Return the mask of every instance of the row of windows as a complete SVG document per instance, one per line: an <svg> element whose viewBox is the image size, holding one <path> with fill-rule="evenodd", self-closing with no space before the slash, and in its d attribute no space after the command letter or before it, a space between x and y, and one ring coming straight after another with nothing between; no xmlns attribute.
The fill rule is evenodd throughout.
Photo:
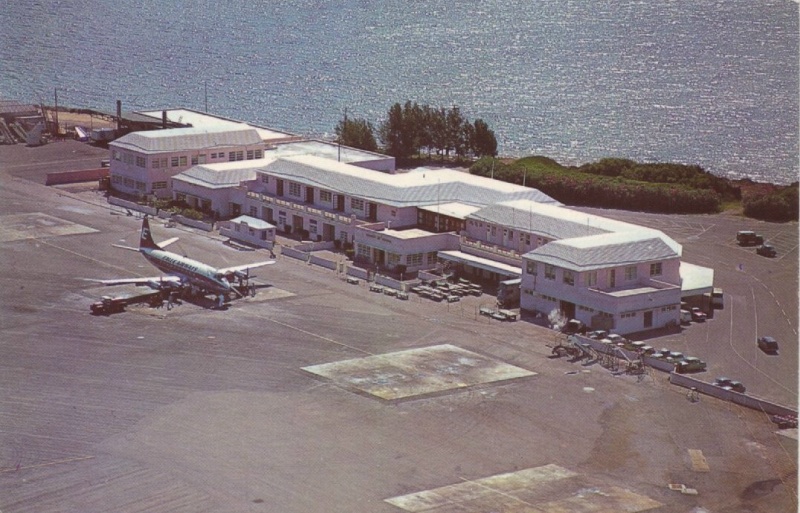
<svg viewBox="0 0 800 513"><path fill-rule="evenodd" d="M186 156L160 157L155 156L150 159L151 167L155 169L186 166L188 161ZM112 150L112 159L131 165L135 164L138 167L147 168L147 159L145 156L135 155L131 153ZM210 155L210 161L224 160L227 156L227 161L239 161L245 159L245 152L241 150L236 151L212 153ZM264 153L263 149L246 150L246 156L247 160L259 159L263 158ZM201 165L207 163L207 158L206 154L191 155L191 165Z"/></svg>
<svg viewBox="0 0 800 513"><path fill-rule="evenodd" d="M585 285L591 287L597 285L598 279L597 271L589 271L584 273L585 281ZM576 273L565 268L562 273L562 282L569 285L575 285ZM625 281L633 281L637 279L637 266L626 266L624 270ZM544 264L544 277L549 280L556 280L556 266L549 264ZM538 265L536 262L526 261L526 273L533 276L538 276ZM662 262L650 264L650 276L660 276L662 273Z"/></svg>

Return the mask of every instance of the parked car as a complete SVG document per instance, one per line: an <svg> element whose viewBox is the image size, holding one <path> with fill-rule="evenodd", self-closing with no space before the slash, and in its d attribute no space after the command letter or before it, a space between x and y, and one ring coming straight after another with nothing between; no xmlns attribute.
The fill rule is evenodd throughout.
<svg viewBox="0 0 800 513"><path fill-rule="evenodd" d="M586 336L592 339L599 340L607 337L608 333L604 330L597 330L589 332L588 332Z"/></svg>
<svg viewBox="0 0 800 513"><path fill-rule="evenodd" d="M610 334L606 336L610 340L616 345L621 346L623 346L627 341L625 338L618 334Z"/></svg>
<svg viewBox="0 0 800 513"><path fill-rule="evenodd" d="M691 310L691 316L693 321L698 322L705 322L707 315L698 307L693 307Z"/></svg>
<svg viewBox="0 0 800 513"><path fill-rule="evenodd" d="M756 252L759 255L771 258L775 257L777 254L775 248L770 244L765 243L757 247Z"/></svg>
<svg viewBox="0 0 800 513"><path fill-rule="evenodd" d="M682 361L678 361L675 366L675 371L679 373L683 373L702 372L706 370L707 366L706 362L698 358L689 356L690 357L685 357Z"/></svg>
<svg viewBox="0 0 800 513"><path fill-rule="evenodd" d="M692 320L692 315L691 311L682 309L681 311L680 309L680 319L682 324L687 324L688 326Z"/></svg>
<svg viewBox="0 0 800 513"><path fill-rule="evenodd" d="M739 231L737 234L736 239L739 245L744 246L754 246L763 244L764 240L762 236L752 231Z"/></svg>
<svg viewBox="0 0 800 513"><path fill-rule="evenodd" d="M757 344L760 349L766 353L771 354L776 354L778 351L778 342L773 337L769 336L763 336L758 338Z"/></svg>
<svg viewBox="0 0 800 513"><path fill-rule="evenodd" d="M717 377L713 383L713 385L726 389L732 390L739 393L745 393L746 387L739 381L730 379L726 377Z"/></svg>

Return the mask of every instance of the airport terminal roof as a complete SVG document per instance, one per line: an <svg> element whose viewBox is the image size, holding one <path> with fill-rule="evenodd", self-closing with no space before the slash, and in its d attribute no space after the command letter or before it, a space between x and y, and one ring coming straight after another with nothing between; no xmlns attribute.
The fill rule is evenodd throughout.
<svg viewBox="0 0 800 513"><path fill-rule="evenodd" d="M220 128L233 129L248 128L255 129L263 141L277 140L290 138L296 136L287 132L283 132L222 117L188 109L178 108L180 109L166 109L166 112L168 121L190 125L196 128ZM155 110L153 111L143 111L138 113L140 114L162 120L162 110Z"/></svg>
<svg viewBox="0 0 800 513"><path fill-rule="evenodd" d="M303 140L278 144L269 150L270 154L280 158L301 155L308 155L326 158L332 160L350 164L380 160L393 160L395 158L382 154L345 146L341 146L333 142L317 140Z"/></svg>
<svg viewBox="0 0 800 513"><path fill-rule="evenodd" d="M526 254L524 258L580 272L616 266L631 265L643 262L656 261L680 257L682 249L680 245L659 231L641 227L631 230L578 237L550 242Z"/></svg>
<svg viewBox="0 0 800 513"><path fill-rule="evenodd" d="M483 206L500 201L512 199L523 199L558 204L554 199L537 190L449 169L420 169L401 174L387 174L314 156L298 156L279 159L263 168L264 173L288 180L397 207L433 205L454 202L477 206Z"/></svg>
<svg viewBox="0 0 800 513"><path fill-rule="evenodd" d="M190 150L211 150L217 148L225 148L233 146L262 145L263 141L255 129L246 127L192 127L132 132L110 143L111 146L143 153L152 153L175 152Z"/></svg>
<svg viewBox="0 0 800 513"><path fill-rule="evenodd" d="M620 231L627 231L640 228L634 225L570 209L557 204L548 204L527 200L513 200L500 202L481 209L469 216L471 219L499 225L521 231L533 233L549 239L557 240Z"/></svg>
<svg viewBox="0 0 800 513"><path fill-rule="evenodd" d="M182 182L205 187L211 189L218 189L241 185L241 182L257 179L257 171L272 159L259 159L257 160L250 160L209 164L194 166L187 170L174 176L172 179Z"/></svg>

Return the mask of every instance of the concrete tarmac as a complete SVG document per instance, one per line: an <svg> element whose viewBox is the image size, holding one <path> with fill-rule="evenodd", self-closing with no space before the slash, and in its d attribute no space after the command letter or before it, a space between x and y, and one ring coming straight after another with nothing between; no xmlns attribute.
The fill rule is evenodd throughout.
<svg viewBox="0 0 800 513"><path fill-rule="evenodd" d="M3 264L0 279L0 512L66 511L285 512L542 512L546 511L769 512L797 510L797 444L761 413L707 397L694 402L656 370L642 376L616 375L599 365L550 358L555 332L529 322L503 323L477 315L477 308L492 298L468 298L461 303L441 304L413 297L408 301L369 292L365 284L351 285L332 272L284 257L259 273L257 297L233 301L224 311L186 302L170 310L136 306L111 316L90 316L89 305L110 289L82 279L158 275L139 254L112 248L111 244L135 245L141 220L113 210L91 186L44 187L43 169L93 167L104 152L73 141L38 148L0 147L0 226L12 226L0 241ZM605 215L659 228L683 244L685 260L714 268L727 304L709 321L648 341L708 360L710 381L719 373L743 381L754 394L785 404L797 404L797 226L758 223L733 216L668 216L602 211ZM155 240L182 237L169 248L218 267L265 259L266 253L236 251L202 232L153 224ZM325 364L440 346L457 348L436 361L386 363L386 369L334 379L304 370ZM435 392L390 401L343 384L369 378L371 386L433 377L451 383ZM521 370L509 378L452 386L473 360ZM766 260L734 244L737 229L756 229L775 243L780 257ZM781 354L771 358L755 349L755 336L769 333L781 342Z"/></svg>

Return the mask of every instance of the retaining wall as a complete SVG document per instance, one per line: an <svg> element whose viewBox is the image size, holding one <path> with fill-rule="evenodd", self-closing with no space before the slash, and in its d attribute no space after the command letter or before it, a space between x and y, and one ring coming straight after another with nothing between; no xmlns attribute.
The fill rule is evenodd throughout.
<svg viewBox="0 0 800 513"><path fill-rule="evenodd" d="M75 183L94 181L99 181L100 178L109 176L109 168L101 168L99 169L80 170L74 171L47 173L45 183L45 185L55 185Z"/></svg>
<svg viewBox="0 0 800 513"><path fill-rule="evenodd" d="M687 375L671 373L669 378L670 383L690 389L694 388L700 393L738 404L753 409L764 412L770 415L798 415L798 411L766 400L722 388Z"/></svg>
<svg viewBox="0 0 800 513"><path fill-rule="evenodd" d="M156 216L158 212L158 209L144 205L141 205L135 202L124 200L120 198L112 196L109 196L108 199L109 204L144 213L152 216Z"/></svg>

